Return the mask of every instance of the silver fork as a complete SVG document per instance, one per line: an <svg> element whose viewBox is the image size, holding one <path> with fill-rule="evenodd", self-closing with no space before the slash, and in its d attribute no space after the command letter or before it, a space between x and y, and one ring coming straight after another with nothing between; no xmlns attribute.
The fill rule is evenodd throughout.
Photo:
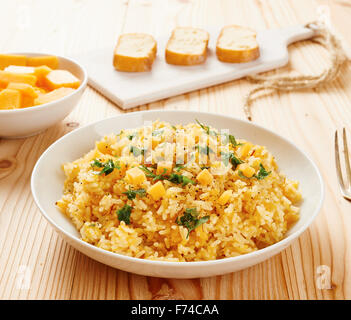
<svg viewBox="0 0 351 320"><path fill-rule="evenodd" d="M346 133L346 129L344 127L343 130L343 137L344 157L346 177L347 178L343 179L341 168L340 156L339 156L338 133L336 130L335 134L335 160L337 176L341 192L343 197L348 200L351 201L351 168L349 155L348 148Z"/></svg>

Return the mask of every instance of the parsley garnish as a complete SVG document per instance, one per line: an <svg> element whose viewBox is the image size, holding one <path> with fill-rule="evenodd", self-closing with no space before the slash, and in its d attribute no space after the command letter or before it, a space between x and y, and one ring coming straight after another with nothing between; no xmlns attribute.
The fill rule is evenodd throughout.
<svg viewBox="0 0 351 320"><path fill-rule="evenodd" d="M217 136L218 134L218 133L212 130L210 130L210 127L205 125L200 122L198 121L200 120L195 119L196 121L205 132L208 135L212 135Z"/></svg>
<svg viewBox="0 0 351 320"><path fill-rule="evenodd" d="M234 136L233 135L229 135L229 141L232 145L234 147L241 145L243 145L238 143L237 142Z"/></svg>
<svg viewBox="0 0 351 320"><path fill-rule="evenodd" d="M99 160L95 159L94 159L91 164L91 167L102 167L103 165Z"/></svg>
<svg viewBox="0 0 351 320"><path fill-rule="evenodd" d="M94 171L95 174L101 175L105 174L105 176L113 172L114 169L120 169L120 166L118 161L115 162L111 159L109 159L106 163L102 163L99 161L95 159L91 164L92 167L104 168L100 171Z"/></svg>
<svg viewBox="0 0 351 320"><path fill-rule="evenodd" d="M128 225L130 224L130 217L132 209L132 207L128 205L123 205L125 206L118 210L117 211L118 220L123 221Z"/></svg>
<svg viewBox="0 0 351 320"><path fill-rule="evenodd" d="M229 136L227 133L223 133L225 134L221 134L223 135L225 139L222 139L222 143L225 145L227 145L229 142L233 147L234 148L238 146L242 145L241 143L237 143L237 142L234 136L229 134Z"/></svg>
<svg viewBox="0 0 351 320"><path fill-rule="evenodd" d="M146 190L142 188L142 189L133 190L129 189L128 191L122 193L125 194L126 194L128 199L131 200L135 199L137 194L138 195L141 197L144 197L146 193Z"/></svg>
<svg viewBox="0 0 351 320"><path fill-rule="evenodd" d="M172 173L167 180L173 183L178 184L182 184L183 187L190 183L191 184L195 184L195 182L189 178L183 175L179 175L179 174Z"/></svg>
<svg viewBox="0 0 351 320"><path fill-rule="evenodd" d="M176 164L175 166L175 170L178 172L186 167L182 164Z"/></svg>
<svg viewBox="0 0 351 320"><path fill-rule="evenodd" d="M187 208L184 213L182 217L177 217L176 221L175 222L179 225L180 225L188 229L187 239L189 236L190 232L202 224L207 222L209 220L209 216L206 216L199 219L197 218L199 214L196 209L197 208Z"/></svg>
<svg viewBox="0 0 351 320"><path fill-rule="evenodd" d="M131 140L135 137L137 136L137 132L135 132L127 136L129 140Z"/></svg>
<svg viewBox="0 0 351 320"><path fill-rule="evenodd" d="M165 180L169 177L164 174L167 172L167 169L164 169L163 173L159 175L154 174L152 171L145 166L143 165L141 165L140 169L144 171L146 173L146 177L147 177L153 178L154 181L161 180Z"/></svg>
<svg viewBox="0 0 351 320"><path fill-rule="evenodd" d="M130 149L130 153L133 153L133 156L136 157L141 156L139 155L144 155L146 150L147 149L139 149L139 148L135 146L131 146Z"/></svg>
<svg viewBox="0 0 351 320"><path fill-rule="evenodd" d="M174 125L170 126L175 130L177 130L177 129Z"/></svg>
<svg viewBox="0 0 351 320"><path fill-rule="evenodd" d="M259 180L261 180L268 176L271 172L270 170L268 173L262 164L261 162L260 165L260 169L257 175L255 175L255 179L256 178Z"/></svg>
<svg viewBox="0 0 351 320"><path fill-rule="evenodd" d="M211 154L209 153L214 153L214 151L208 146L202 147L204 146L196 145L195 148L196 149L200 152L199 153L207 155Z"/></svg>
<svg viewBox="0 0 351 320"><path fill-rule="evenodd" d="M167 169L164 169L163 173L159 175L154 174L151 170L143 165L141 165L140 169L144 171L146 173L146 177L154 178L153 179L153 181L162 180L167 180L175 184L182 184L182 186L184 186L190 183L195 185L195 182L189 178L183 175L180 175L175 173L171 173L171 175L166 175Z"/></svg>
<svg viewBox="0 0 351 320"><path fill-rule="evenodd" d="M223 163L227 166L229 164L229 160L233 166L234 171L238 164L240 164L244 162L238 158L232 153L231 152L227 153L221 152L221 155Z"/></svg>
<svg viewBox="0 0 351 320"><path fill-rule="evenodd" d="M262 180L266 177L271 173L271 171L267 172L263 165L260 162L260 169L257 175L254 175L250 178L246 177L243 173L243 172L239 170L238 173L239 177L243 178L248 179L256 178L258 180Z"/></svg>

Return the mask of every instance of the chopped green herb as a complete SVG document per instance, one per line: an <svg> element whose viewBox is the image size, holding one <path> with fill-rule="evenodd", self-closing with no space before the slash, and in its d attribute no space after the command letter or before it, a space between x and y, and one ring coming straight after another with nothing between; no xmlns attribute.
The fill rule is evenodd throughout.
<svg viewBox="0 0 351 320"><path fill-rule="evenodd" d="M124 132L124 130L122 130L116 135L118 136L122 135Z"/></svg>
<svg viewBox="0 0 351 320"><path fill-rule="evenodd" d="M149 170L146 166L142 165L140 167L141 171L142 170L146 173L146 177L153 177L151 178L155 177L155 175L150 169Z"/></svg>
<svg viewBox="0 0 351 320"><path fill-rule="evenodd" d="M175 166L175 170L178 172L186 167L182 164L176 164Z"/></svg>
<svg viewBox="0 0 351 320"><path fill-rule="evenodd" d="M124 221L128 226L130 223L130 217L132 209L132 207L128 205L123 205L125 206L118 210L117 209L117 214L119 221Z"/></svg>
<svg viewBox="0 0 351 320"><path fill-rule="evenodd" d="M128 199L131 200L135 199L137 194L138 195L141 197L144 197L146 193L146 190L142 188L142 189L133 190L129 189L128 191L122 193L125 194L126 194Z"/></svg>
<svg viewBox="0 0 351 320"><path fill-rule="evenodd" d="M115 161L115 162L111 159L109 159L106 163L102 163L99 161L95 159L91 164L92 167L104 168L100 171L94 171L95 174L101 175L105 174L105 176L113 172L114 169L120 169L120 166L118 161Z"/></svg>
<svg viewBox="0 0 351 320"><path fill-rule="evenodd" d="M270 170L268 173L262 164L261 162L260 165L260 169L257 175L255 175L255 179L256 178L259 180L261 180L268 176L271 172Z"/></svg>
<svg viewBox="0 0 351 320"><path fill-rule="evenodd" d="M205 132L207 135L211 135L216 136L218 135L218 133L212 130L210 130L210 127L205 125L200 122L198 121L200 120L195 119L196 121Z"/></svg>
<svg viewBox="0 0 351 320"><path fill-rule="evenodd" d="M177 130L177 129L174 125L170 126L175 130Z"/></svg>
<svg viewBox="0 0 351 320"><path fill-rule="evenodd" d="M244 162L238 158L232 153L231 152L227 153L221 152L221 155L223 163L227 166L229 164L229 160L233 166L234 171L239 163L240 164Z"/></svg>
<svg viewBox="0 0 351 320"><path fill-rule="evenodd" d="M103 164L99 161L100 160L94 159L91 164L91 167L103 167Z"/></svg>
<svg viewBox="0 0 351 320"><path fill-rule="evenodd" d="M158 136L163 134L164 130L160 129L161 130L156 130L152 132L152 136Z"/></svg>
<svg viewBox="0 0 351 320"><path fill-rule="evenodd" d="M133 133L127 136L129 140L131 140L139 134L136 132Z"/></svg>
<svg viewBox="0 0 351 320"><path fill-rule="evenodd" d="M163 173L158 175L155 175L153 179L154 181L161 180L167 180L169 176L165 175L167 171L166 167L165 169L164 167Z"/></svg>
<svg viewBox="0 0 351 320"><path fill-rule="evenodd" d="M208 169L211 167L209 166L203 166L202 165L201 170Z"/></svg>
<svg viewBox="0 0 351 320"><path fill-rule="evenodd" d="M237 143L237 142L234 136L226 133L223 133L222 136L223 136L222 140L222 144L225 145L227 145L229 142L234 148L243 144L240 143Z"/></svg>
<svg viewBox="0 0 351 320"><path fill-rule="evenodd" d="M238 144L234 136L233 135L229 135L229 142L233 145L231 146L235 147L239 145L241 144Z"/></svg>
<svg viewBox="0 0 351 320"><path fill-rule="evenodd" d="M173 183L178 184L182 184L182 186L185 186L190 183L191 184L195 184L195 182L189 178L183 175L179 175L179 174L172 173L167 180Z"/></svg>
<svg viewBox="0 0 351 320"><path fill-rule="evenodd" d="M163 173L159 175L154 174L150 169L141 164L140 169L142 170L146 173L146 177L154 178L153 179L153 181L162 180L167 180L173 183L178 184L182 184L182 186L184 186L190 183L195 185L195 182L189 178L185 176L179 174L173 173L170 174L172 175L166 175L167 169L164 169Z"/></svg>
<svg viewBox="0 0 351 320"><path fill-rule="evenodd" d="M152 179L155 181L160 180L164 180L168 179L168 176L164 174L167 172L167 169L164 169L163 173L159 175L154 174L154 173L145 166L143 165L141 165L140 168L142 170L146 173L146 177L154 178Z"/></svg>
<svg viewBox="0 0 351 320"><path fill-rule="evenodd" d="M130 149L130 153L133 153L133 156L136 157L141 156L139 155L144 155L146 151L146 149L139 149L139 148L135 146L131 146Z"/></svg>
<svg viewBox="0 0 351 320"><path fill-rule="evenodd" d="M215 153L214 152L209 146L202 147L204 146L196 145L195 147L199 152L199 153L203 154L208 155L211 153Z"/></svg>
<svg viewBox="0 0 351 320"><path fill-rule="evenodd" d="M180 225L188 229L188 231L187 238L188 238L191 231L192 231L199 226L208 221L210 217L208 216L203 217L199 219L198 218L199 213L197 212L196 208L187 208L184 213L183 216L177 218L175 222L179 225Z"/></svg>
<svg viewBox="0 0 351 320"><path fill-rule="evenodd" d="M249 178L244 175L243 175L242 171L238 171L238 173L239 177L243 178L248 179L256 178L258 180L262 180L266 177L271 173L271 171L267 172L263 165L260 162L260 169L257 175L254 175L250 178Z"/></svg>

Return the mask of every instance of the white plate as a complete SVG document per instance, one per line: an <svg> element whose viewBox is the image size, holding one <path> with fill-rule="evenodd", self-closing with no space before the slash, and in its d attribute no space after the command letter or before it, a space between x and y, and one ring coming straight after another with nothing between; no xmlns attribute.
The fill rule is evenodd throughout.
<svg viewBox="0 0 351 320"><path fill-rule="evenodd" d="M158 110L126 114L103 120L76 130L64 136L48 148L39 159L32 173L31 187L34 198L43 215L68 243L78 250L92 258L103 263L119 269L143 275L160 277L181 278L208 277L236 271L254 265L271 257L284 249L310 225L320 210L324 194L324 188L322 179L318 169L309 157L292 143L272 132L249 122L222 115L188 111L162 111ZM147 121L158 119L174 124L194 122L195 118L218 129L229 129L236 137L246 139L256 144L265 145L275 157L280 168L288 177L299 181L304 200L301 206L301 216L299 220L289 231L284 239L273 245L255 252L236 257L204 262L165 262L140 259L113 253L99 248L80 240L79 234L71 222L54 205L55 201L61 198L65 178L61 168L61 164L75 160L94 148L95 142L105 135L111 133L118 133L121 129L141 127Z"/></svg>

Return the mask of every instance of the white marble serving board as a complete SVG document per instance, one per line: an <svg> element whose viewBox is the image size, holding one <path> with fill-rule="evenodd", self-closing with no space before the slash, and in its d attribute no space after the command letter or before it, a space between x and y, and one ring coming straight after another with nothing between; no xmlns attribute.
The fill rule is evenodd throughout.
<svg viewBox="0 0 351 320"><path fill-rule="evenodd" d="M220 29L207 30L210 34L208 56L205 64L194 66L177 66L166 64L164 57L164 51L169 35L157 39L158 53L150 72L135 73L121 72L115 70L112 63L114 43L109 47L89 52L85 52L72 57L85 66L88 72L90 85L124 110L140 105L203 88L237 79L248 75L262 72L281 67L287 64L289 59L287 48L288 44L300 40L311 38L315 32L299 25L285 28L258 31L257 36L260 49L260 57L256 60L248 63L232 64L220 62L217 58L215 52L216 42Z"/></svg>

